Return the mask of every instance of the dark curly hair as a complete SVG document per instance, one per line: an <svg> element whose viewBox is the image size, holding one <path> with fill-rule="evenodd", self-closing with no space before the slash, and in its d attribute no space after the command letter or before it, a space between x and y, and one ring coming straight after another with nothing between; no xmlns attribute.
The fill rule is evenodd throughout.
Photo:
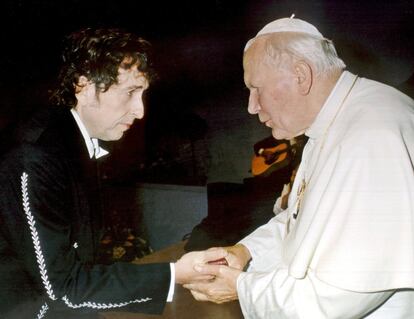
<svg viewBox="0 0 414 319"><path fill-rule="evenodd" d="M51 100L54 104L67 106L71 108L75 106L77 102L75 95L75 85L79 82L79 77L83 75L89 80L93 82L100 91L106 91L113 84L117 83L118 72L119 68L128 69L133 65L138 64L138 70L144 73L149 81L155 76L149 60L150 46L149 42L130 33L117 29L92 29L88 28L71 34L65 40L63 54L63 64L58 79L58 86L52 93Z"/></svg>

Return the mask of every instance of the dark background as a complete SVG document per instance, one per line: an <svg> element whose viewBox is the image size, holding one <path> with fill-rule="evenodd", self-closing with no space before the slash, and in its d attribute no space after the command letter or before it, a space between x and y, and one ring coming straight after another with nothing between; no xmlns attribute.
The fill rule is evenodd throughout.
<svg viewBox="0 0 414 319"><path fill-rule="evenodd" d="M112 159L108 161L106 173L109 179L122 181L133 180L193 184L204 184L207 180L241 178L246 165L245 155L252 152L252 142L271 133L257 128L248 132L250 140L236 130L259 126L253 119L246 120L247 92L243 87L242 52L245 42L267 23L277 18L290 16L293 12L298 17L316 25L325 36L334 40L338 50L352 72L390 84L413 96L414 46L414 1L284 1L252 1L221 0L165 1L45 0L41 1L10 0L1 2L1 21L0 144L3 150L8 146L10 134L17 122L28 117L38 107L47 103L48 91L53 84L59 68L62 37L72 31L85 27L120 27L136 33L153 43L155 64L160 79L151 88L147 97L145 120L135 125L120 143L106 146L112 150ZM242 168L233 171L242 158ZM241 153L234 149L235 144L240 144ZM229 140L229 134L235 135Z"/></svg>

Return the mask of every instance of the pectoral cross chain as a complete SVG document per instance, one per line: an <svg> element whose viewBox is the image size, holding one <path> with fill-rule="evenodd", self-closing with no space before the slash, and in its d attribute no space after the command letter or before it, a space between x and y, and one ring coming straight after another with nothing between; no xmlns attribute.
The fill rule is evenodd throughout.
<svg viewBox="0 0 414 319"><path fill-rule="evenodd" d="M296 219L299 214L301 207L302 202L306 188L307 184L304 178L303 178L301 183L298 189L297 194L297 202L296 213L293 214L293 218Z"/></svg>

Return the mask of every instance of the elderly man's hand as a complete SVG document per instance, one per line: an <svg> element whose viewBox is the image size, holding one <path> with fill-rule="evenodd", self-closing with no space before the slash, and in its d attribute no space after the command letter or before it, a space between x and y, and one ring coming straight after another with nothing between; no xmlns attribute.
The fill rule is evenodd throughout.
<svg viewBox="0 0 414 319"><path fill-rule="evenodd" d="M223 265L204 264L195 266L195 270L204 275L213 275L216 279L189 283L184 285L185 288L189 289L196 300L203 301L210 301L218 304L238 299L237 292L237 279L241 271L241 270Z"/></svg>
<svg viewBox="0 0 414 319"><path fill-rule="evenodd" d="M228 252L223 248L213 248L205 251L191 252L184 255L175 263L175 282L179 284L183 284L196 281L201 281L210 280L214 278L214 274L204 274L196 271L195 268L196 265L202 265L212 261L222 260L228 256Z"/></svg>
<svg viewBox="0 0 414 319"><path fill-rule="evenodd" d="M227 262L228 266L241 270L245 269L244 268L251 258L250 252L248 250L244 245L240 244L237 244L233 246L222 247L227 250L228 254L225 258Z"/></svg>

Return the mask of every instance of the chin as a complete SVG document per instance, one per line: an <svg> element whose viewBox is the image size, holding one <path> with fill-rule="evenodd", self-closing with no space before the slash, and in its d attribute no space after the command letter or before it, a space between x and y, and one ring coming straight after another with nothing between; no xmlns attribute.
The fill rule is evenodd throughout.
<svg viewBox="0 0 414 319"><path fill-rule="evenodd" d="M111 140L111 141L115 141L120 140L123 136L123 134L119 134L121 135L114 136Z"/></svg>
<svg viewBox="0 0 414 319"><path fill-rule="evenodd" d="M103 137L105 138L101 138L101 140L108 141L115 141L120 140L123 136L124 135L122 131L121 133L113 134L112 134L108 136Z"/></svg>
<svg viewBox="0 0 414 319"><path fill-rule="evenodd" d="M304 131L297 133L292 132L281 129L272 129L272 135L275 139L280 140L290 140L304 133Z"/></svg>
<svg viewBox="0 0 414 319"><path fill-rule="evenodd" d="M289 138L287 134L279 133L274 130L272 130L272 136L277 140L282 140L289 139L290 137Z"/></svg>

